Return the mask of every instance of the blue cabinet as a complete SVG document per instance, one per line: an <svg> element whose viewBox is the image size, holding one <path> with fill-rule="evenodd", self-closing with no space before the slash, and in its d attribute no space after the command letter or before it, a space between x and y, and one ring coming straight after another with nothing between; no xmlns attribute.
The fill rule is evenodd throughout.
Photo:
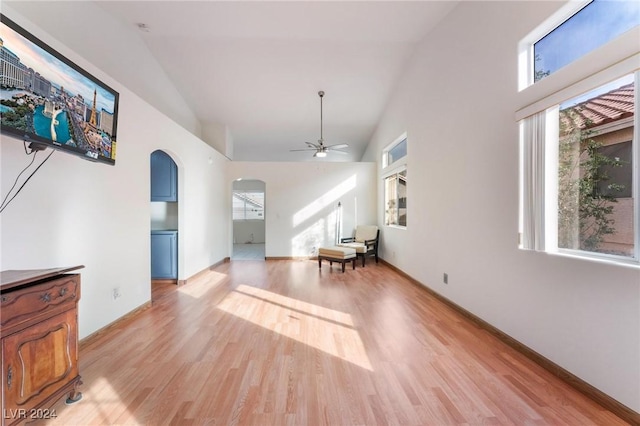
<svg viewBox="0 0 640 426"><path fill-rule="evenodd" d="M151 201L177 202L177 166L170 156L164 152L158 150L151 153Z"/></svg>
<svg viewBox="0 0 640 426"><path fill-rule="evenodd" d="M177 231L166 231L151 231L151 279L177 279L178 275L177 266Z"/></svg>

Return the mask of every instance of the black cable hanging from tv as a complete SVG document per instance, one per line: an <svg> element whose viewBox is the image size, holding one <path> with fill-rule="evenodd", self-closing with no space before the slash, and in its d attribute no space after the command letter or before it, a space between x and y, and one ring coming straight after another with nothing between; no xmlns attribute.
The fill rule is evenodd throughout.
<svg viewBox="0 0 640 426"><path fill-rule="evenodd" d="M25 180L12 197L8 199L14 189L18 183L20 176L28 170L32 166L35 161L37 154L43 148L40 146L35 146L30 142L29 147L30 151L27 151L27 145L26 140L24 142L23 140L25 152L28 155L33 155L31 162L18 174L12 186L5 196L0 205L0 213L2 213L6 208L21 191L29 180L30 180L39 169L51 156L56 150L52 150L49 154L32 172Z"/></svg>

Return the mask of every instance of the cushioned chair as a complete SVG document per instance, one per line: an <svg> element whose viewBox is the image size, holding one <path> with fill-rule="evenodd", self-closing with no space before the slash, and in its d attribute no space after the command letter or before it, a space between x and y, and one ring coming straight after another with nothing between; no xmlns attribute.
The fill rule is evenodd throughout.
<svg viewBox="0 0 640 426"><path fill-rule="evenodd" d="M346 238L342 238L339 246L352 248L356 250L356 255L362 259L362 266L365 267L365 257L369 255L375 256L376 263L378 263L378 253L379 231L378 227L374 225L361 225L357 226L353 237Z"/></svg>

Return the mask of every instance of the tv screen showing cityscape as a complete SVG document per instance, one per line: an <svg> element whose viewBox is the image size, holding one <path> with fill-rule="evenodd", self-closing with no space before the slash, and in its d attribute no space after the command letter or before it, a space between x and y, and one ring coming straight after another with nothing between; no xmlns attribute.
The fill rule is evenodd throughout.
<svg viewBox="0 0 640 426"><path fill-rule="evenodd" d="M116 149L116 136L119 94L115 91L3 15L0 15L0 111L2 132L35 144L34 148L49 147L78 155L89 160L115 165Z"/></svg>

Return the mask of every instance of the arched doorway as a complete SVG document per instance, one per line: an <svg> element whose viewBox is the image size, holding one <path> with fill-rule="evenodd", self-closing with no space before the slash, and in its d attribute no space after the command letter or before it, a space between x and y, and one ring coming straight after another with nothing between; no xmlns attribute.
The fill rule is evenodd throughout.
<svg viewBox="0 0 640 426"><path fill-rule="evenodd" d="M152 295L162 292L163 286L174 285L178 283L178 199L178 166L168 154L161 150L156 150L150 156L150 227L151 231L150 240Z"/></svg>
<svg viewBox="0 0 640 426"><path fill-rule="evenodd" d="M265 260L266 228L265 222L266 212L266 184L262 180L240 179L233 182L232 193L233 248L231 260Z"/></svg>

